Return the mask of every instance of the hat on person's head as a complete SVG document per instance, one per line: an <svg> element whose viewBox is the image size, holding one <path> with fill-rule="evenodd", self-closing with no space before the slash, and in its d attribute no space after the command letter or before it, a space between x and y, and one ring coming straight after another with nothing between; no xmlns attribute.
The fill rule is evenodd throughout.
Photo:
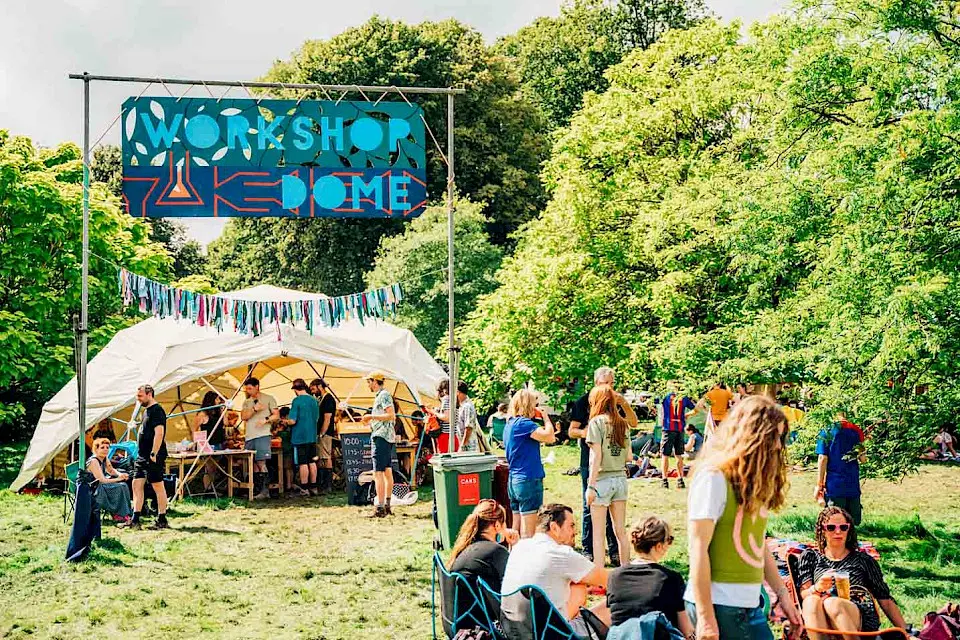
<svg viewBox="0 0 960 640"><path fill-rule="evenodd" d="M307 386L305 382L302 378L298 378L293 381L291 388L295 390L307 390Z"/></svg>
<svg viewBox="0 0 960 640"><path fill-rule="evenodd" d="M378 382L382 384L385 380L385 376L382 372L378 371L370 371L365 377L366 380L372 380Z"/></svg>

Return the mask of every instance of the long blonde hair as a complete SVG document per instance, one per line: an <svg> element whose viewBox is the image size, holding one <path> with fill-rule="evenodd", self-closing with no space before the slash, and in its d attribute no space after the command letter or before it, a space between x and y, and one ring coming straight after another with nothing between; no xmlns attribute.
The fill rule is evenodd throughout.
<svg viewBox="0 0 960 640"><path fill-rule="evenodd" d="M611 440L620 448L626 448L627 422L620 414L618 409L616 392L608 385L598 385L593 388L589 394L590 416L591 420L601 415L606 415L612 427Z"/></svg>
<svg viewBox="0 0 960 640"><path fill-rule="evenodd" d="M450 563L452 564L456 559L467 547L481 538L481 534L488 528L497 524L505 523L506 517L505 508L492 499L483 499L477 505L472 512L466 519L461 527L451 553Z"/></svg>
<svg viewBox="0 0 960 640"><path fill-rule="evenodd" d="M697 469L712 468L721 472L730 483L737 500L747 513L756 514L762 508L776 510L785 505L787 486L785 441L788 427L785 416L772 400L764 396L748 396L741 400L720 424L712 437L708 439L697 465ZM784 429L782 436L779 430L782 424Z"/></svg>
<svg viewBox="0 0 960 640"><path fill-rule="evenodd" d="M535 414L536 408L538 401L537 396L531 391L527 389L521 389L515 393L511 400L509 414L513 417L520 417L533 418Z"/></svg>

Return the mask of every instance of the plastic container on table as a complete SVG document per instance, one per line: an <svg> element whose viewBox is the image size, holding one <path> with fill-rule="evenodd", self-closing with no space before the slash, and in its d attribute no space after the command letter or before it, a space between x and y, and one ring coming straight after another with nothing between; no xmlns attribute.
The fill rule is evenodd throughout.
<svg viewBox="0 0 960 640"><path fill-rule="evenodd" d="M441 546L445 549L451 549L463 523L481 499L492 498L492 481L493 471L497 464L497 457L486 453L461 452L435 455L430 460L433 470L437 518Z"/></svg>

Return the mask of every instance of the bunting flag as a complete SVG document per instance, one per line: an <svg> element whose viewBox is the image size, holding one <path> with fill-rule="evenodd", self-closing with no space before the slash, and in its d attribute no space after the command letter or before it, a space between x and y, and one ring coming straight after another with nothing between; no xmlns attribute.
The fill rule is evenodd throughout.
<svg viewBox="0 0 960 640"><path fill-rule="evenodd" d="M119 285L124 307L135 306L142 312L163 318L169 317L188 320L199 326L211 326L222 332L230 324L237 333L259 336L268 325L289 324L295 326L303 326L312 333L316 326L336 327L343 322L355 319L362 324L369 318L384 319L395 314L397 305L404 299L401 287L397 284L339 297L315 298L285 302L236 300L218 295L201 294L163 284L121 268L118 272Z"/></svg>

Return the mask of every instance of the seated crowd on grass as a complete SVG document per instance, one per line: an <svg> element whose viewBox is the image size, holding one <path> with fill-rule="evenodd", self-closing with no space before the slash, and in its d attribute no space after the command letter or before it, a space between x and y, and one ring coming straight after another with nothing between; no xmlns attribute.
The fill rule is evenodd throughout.
<svg viewBox="0 0 960 640"><path fill-rule="evenodd" d="M814 532L818 545L803 556L798 576L799 603L784 583L766 539L768 514L785 506L789 423L779 405L764 396L742 396L721 418L699 452L688 495L688 536L690 571L688 580L662 564L674 540L670 524L654 514L639 519L628 532L624 522L628 489L625 467L629 446L629 423L621 408L624 399L612 389L613 371L599 370L584 409L574 412L570 435L583 438L587 454L584 489L582 553L575 548L577 530L574 509L564 504L545 504L540 444L555 442L556 431L545 411L538 411L536 396L526 389L513 395L503 440L510 469L508 488L514 526L509 529L504 508L492 500L482 500L464 524L452 552L450 568L476 584L479 579L502 594L502 614L510 618L518 606L512 597L524 585L537 585L580 636L588 636L584 611L589 593L607 597L588 611L627 638L642 617L660 615L687 638L773 638L761 598L764 581L774 593L772 604L787 620L791 636L798 637L803 627L850 632L879 629L879 617L872 598L896 626L906 626L875 560L857 548L854 516L836 505L824 509ZM664 453L664 472L669 453L678 456L678 478L683 488L682 438ZM605 568L604 539L612 536L611 559L615 569ZM688 409L686 399L667 399L667 410L678 407L680 416ZM669 431L682 434L688 425L678 419ZM867 596L852 600L850 590L863 592ZM812 640L828 637L811 630Z"/></svg>

